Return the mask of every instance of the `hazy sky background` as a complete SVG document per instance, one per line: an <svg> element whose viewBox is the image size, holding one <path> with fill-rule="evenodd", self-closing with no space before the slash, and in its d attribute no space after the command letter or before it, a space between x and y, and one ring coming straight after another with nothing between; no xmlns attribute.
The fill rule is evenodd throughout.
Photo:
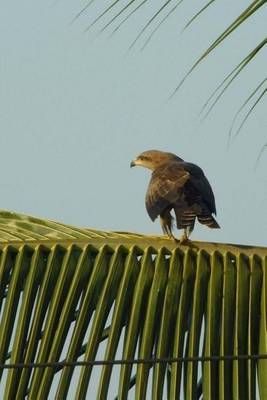
<svg viewBox="0 0 267 400"><path fill-rule="evenodd" d="M114 14L110 14L87 33L82 32L108 3L99 0L71 25L72 18L87 3L60 0L55 2L26 0L22 2L1 2L0 10L1 44L1 79L0 107L1 143L1 208L61 221L66 223L108 230L125 230L146 233L161 233L159 223L152 223L147 216L144 204L144 197L150 174L146 169L129 169L130 160L144 150L153 148L171 151L203 168L213 187L216 197L219 223L222 229L217 231L197 226L193 235L193 239L266 245L267 211L267 153L263 157L256 171L254 165L261 147L266 142L266 98L257 108L232 146L227 150L228 130L234 113L263 77L266 70L266 48L233 85L204 124L199 125L198 112L210 93L228 72L266 36L266 7L252 18L205 61L195 72L171 101L167 98L193 62L211 42L244 8L249 1L223 1L211 7L195 24L181 35L182 27L203 2L196 2L195 7L189 2L184 2L159 30L145 51L139 51L147 35L127 54L128 47L150 16L163 2L150 2L113 37L108 39L111 29L99 36L98 32Z"/></svg>
<svg viewBox="0 0 267 400"><path fill-rule="evenodd" d="M192 239L249 244L266 245L267 211L267 152L255 171L254 166L261 147L266 141L266 98L259 105L234 143L227 149L228 130L235 112L249 94L266 75L266 47L234 83L205 123L200 125L197 116L202 105L222 78L266 36L267 7L263 8L206 60L195 72L171 101L167 98L194 61L216 37L250 2L245 0L215 2L199 20L182 35L181 30L189 18L204 2L184 2L157 33L145 51L140 51L146 34L128 54L127 49L147 20L164 2L150 1L110 40L109 34L118 22L100 36L96 34L114 14L110 14L87 33L82 32L108 3L98 0L73 24L69 23L87 2L60 0L55 2L30 0L11 2L2 0L0 4L1 54L0 71L1 89L0 93L1 165L1 208L76 225L106 230L124 230L145 233L161 233L159 223L152 223L147 216L144 204L144 197L150 174L146 169L129 169L130 162L138 153L151 148L171 151L203 168L214 189L221 230L210 230L205 227L196 227Z"/></svg>

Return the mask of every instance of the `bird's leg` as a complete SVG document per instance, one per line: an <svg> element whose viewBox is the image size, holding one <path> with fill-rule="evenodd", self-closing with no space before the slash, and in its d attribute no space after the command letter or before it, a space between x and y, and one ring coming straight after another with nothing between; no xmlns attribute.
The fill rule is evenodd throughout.
<svg viewBox="0 0 267 400"><path fill-rule="evenodd" d="M162 217L160 217L161 229L162 227L163 234L167 234L165 235L169 234L167 233L167 229L166 226Z"/></svg>
<svg viewBox="0 0 267 400"><path fill-rule="evenodd" d="M185 227L184 232L179 240L180 244L185 244L187 243L189 239L188 240L187 230Z"/></svg>
<svg viewBox="0 0 267 400"><path fill-rule="evenodd" d="M178 239L173 235L172 231L168 226L167 229L167 233L168 237L176 242L178 242Z"/></svg>
<svg viewBox="0 0 267 400"><path fill-rule="evenodd" d="M187 226L184 230L184 232L179 241L181 245L182 244L185 244L189 242L189 237L193 230L193 226Z"/></svg>
<svg viewBox="0 0 267 400"><path fill-rule="evenodd" d="M177 241L177 238L173 235L172 230L172 218L170 214L165 213L165 215L161 215L160 217L160 221L163 232L165 234L171 239L175 241Z"/></svg>

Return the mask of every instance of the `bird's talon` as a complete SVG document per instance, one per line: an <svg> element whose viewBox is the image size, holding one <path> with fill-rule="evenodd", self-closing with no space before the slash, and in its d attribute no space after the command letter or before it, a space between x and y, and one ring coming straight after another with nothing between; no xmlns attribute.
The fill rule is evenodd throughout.
<svg viewBox="0 0 267 400"><path fill-rule="evenodd" d="M180 240L179 239L179 243L182 245L185 245L190 243L190 241L188 237L182 236Z"/></svg>

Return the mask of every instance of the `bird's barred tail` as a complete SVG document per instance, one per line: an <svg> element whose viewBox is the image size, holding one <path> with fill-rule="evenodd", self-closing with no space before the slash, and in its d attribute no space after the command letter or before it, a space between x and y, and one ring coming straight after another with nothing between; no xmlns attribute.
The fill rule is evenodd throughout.
<svg viewBox="0 0 267 400"><path fill-rule="evenodd" d="M214 217L211 214L205 213L202 214L197 216L198 220L200 223L205 225L209 227L210 228L220 228L219 224L217 222Z"/></svg>
<svg viewBox="0 0 267 400"><path fill-rule="evenodd" d="M180 229L184 229L188 227L194 227L196 216L196 215L195 211L187 210L186 210L181 213L180 214L179 210L175 209L174 212L175 210L177 224L177 228Z"/></svg>

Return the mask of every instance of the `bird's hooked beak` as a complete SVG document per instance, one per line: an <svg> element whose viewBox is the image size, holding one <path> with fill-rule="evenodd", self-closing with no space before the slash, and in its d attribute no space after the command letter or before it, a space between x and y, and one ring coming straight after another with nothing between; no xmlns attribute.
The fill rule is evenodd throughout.
<svg viewBox="0 0 267 400"><path fill-rule="evenodd" d="M136 166L136 160L132 160L130 164L131 169L132 167Z"/></svg>

